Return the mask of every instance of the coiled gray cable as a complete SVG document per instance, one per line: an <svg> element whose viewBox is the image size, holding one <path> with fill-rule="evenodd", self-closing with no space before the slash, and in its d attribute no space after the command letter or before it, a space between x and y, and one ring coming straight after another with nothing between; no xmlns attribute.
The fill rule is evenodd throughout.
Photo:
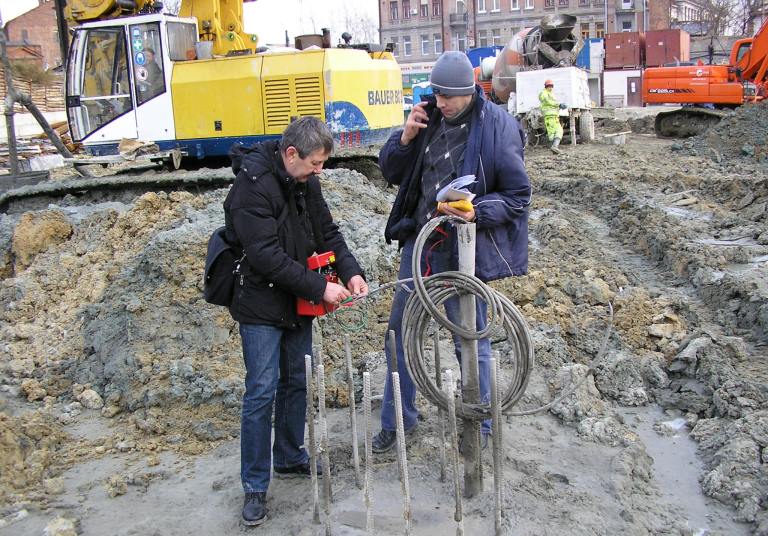
<svg viewBox="0 0 768 536"><path fill-rule="evenodd" d="M438 388L433 379L434 374L428 371L424 357L424 344L428 337L427 331L433 318L439 324L462 338L478 339L487 337L495 327L501 324L505 330L508 342L512 347L509 360L512 364L511 376L501 399L502 412L508 413L525 392L534 365L533 342L526 322L512 301L483 282L473 275L455 271L442 272L426 278L421 275L420 259L427 239L436 227L445 222L466 223L463 219L450 216L431 219L417 236L413 250L412 272L415 291L407 300L402 321L403 329L402 336L406 363L409 373L424 396L440 408L447 411L448 401L445 394ZM484 330L477 331L469 330L450 321L439 308L447 299L471 293L488 304L488 323ZM491 417L490 405L486 404L474 404L457 401L456 412L460 417L476 420L484 420Z"/></svg>

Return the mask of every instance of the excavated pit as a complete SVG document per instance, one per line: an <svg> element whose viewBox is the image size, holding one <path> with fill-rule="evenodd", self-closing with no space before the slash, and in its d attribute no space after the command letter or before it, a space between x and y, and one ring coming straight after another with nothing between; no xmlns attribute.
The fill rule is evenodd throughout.
<svg viewBox="0 0 768 536"><path fill-rule="evenodd" d="M504 534L644 535L718 535L767 534L768 341L768 239L766 170L762 162L723 150L719 160L676 150L676 143L631 133L626 145L567 146L557 158L544 149L531 149L526 156L535 194L530 220L530 274L492 284L515 302L531 327L537 363L521 408L539 406L580 375L597 355L613 306L613 333L593 376L575 395L542 415L504 419ZM223 309L202 302L200 281L207 237L221 222L226 187L199 192L189 188L80 203L72 197L0 217L0 353L0 503L0 534L37 534L59 518L69 519L84 534L240 534L239 415L243 370L236 325ZM316 341L323 346L331 409L329 427L335 494L331 520L336 534L364 534L365 511L351 466L342 337L350 335L356 369L373 373L374 394L381 394L385 367L382 346L391 295L384 293L343 324L330 317L317 324ZM394 196L367 161L359 165L371 178L347 169L327 170L322 181L328 204L374 287L395 279L398 248L385 244L381 233ZM437 411L420 397L423 420L408 446L415 534L441 535L454 530L451 482L439 482ZM269 494L270 521L257 530L260 534L317 534L323 527L312 524L310 483L274 479ZM377 534L403 533L396 456L388 453L375 459L373 500ZM493 531L492 469L489 451L484 454L485 492L463 505L467 535ZM227 170L200 170L189 173L219 177ZM496 342L493 350L503 357L506 345Z"/></svg>

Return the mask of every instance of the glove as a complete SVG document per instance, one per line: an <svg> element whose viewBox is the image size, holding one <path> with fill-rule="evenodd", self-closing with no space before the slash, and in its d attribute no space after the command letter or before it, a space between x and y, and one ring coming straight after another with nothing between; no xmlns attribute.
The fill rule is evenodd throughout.
<svg viewBox="0 0 768 536"><path fill-rule="evenodd" d="M563 110L567 109L567 105L564 103L560 103L559 106L559 108Z"/></svg>

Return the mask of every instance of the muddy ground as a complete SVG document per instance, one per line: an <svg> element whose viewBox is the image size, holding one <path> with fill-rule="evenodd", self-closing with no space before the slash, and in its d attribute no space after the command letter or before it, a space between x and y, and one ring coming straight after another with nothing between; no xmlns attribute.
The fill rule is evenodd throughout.
<svg viewBox="0 0 768 536"><path fill-rule="evenodd" d="M635 127L625 145L566 146L559 157L539 147L528 150L527 164L535 191L530 221L530 274L492 285L515 302L530 325L537 363L519 410L541 406L593 365L594 373L572 397L540 415L504 419L504 535L723 535L768 534L768 389L768 287L767 180L765 162L746 153L690 154ZM19 210L0 218L0 368L0 534L323 534L324 526L313 524L310 482L274 479L269 494L269 522L250 530L238 524L242 497L239 481L239 413L243 370L236 327L225 311L201 301L200 280L207 236L223 221L221 206L227 189L204 192L156 192L84 205L73 195L36 210ZM360 306L358 316L323 318L315 337L326 355L334 497L330 519L334 534L364 534L365 508L353 473L342 352L342 335L351 337L359 396L361 371L372 371L374 395L381 394L384 365L382 344L391 294L384 293ZM381 232L394 192L385 188L370 165L366 176L343 169L326 171L323 182L328 202L374 287L395 279L397 249L384 243ZM439 535L454 532L452 483L439 481L439 421L435 407L420 397L423 420L407 446L414 534ZM402 534L402 502L395 455L375 458L373 499L376 534ZM484 493L463 503L465 534L491 534L494 527L491 452L484 452ZM493 344L507 380L512 358L504 341ZM608 326L613 327L604 355L598 355ZM226 175L228 170L202 170L189 174Z"/></svg>

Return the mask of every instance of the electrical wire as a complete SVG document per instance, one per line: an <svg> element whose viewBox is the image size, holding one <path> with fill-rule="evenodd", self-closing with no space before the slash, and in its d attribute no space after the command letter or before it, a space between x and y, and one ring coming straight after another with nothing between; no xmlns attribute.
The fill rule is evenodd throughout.
<svg viewBox="0 0 768 536"><path fill-rule="evenodd" d="M528 325L523 316L511 300L486 284L474 275L456 271L449 271L422 277L420 261L426 241L435 228L445 223L466 224L465 220L452 216L443 216L429 221L416 238L412 259L412 278L389 282L369 291L365 297L351 297L341 303L347 307L340 307L328 315L336 320L344 331L362 331L367 326L367 316L363 311L354 325L347 322L342 317L358 307L349 307L372 297L384 290L400 285L411 294L406 303L402 320L402 336L406 366L414 382L425 398L446 412L449 406L447 396L434 382L434 372L429 371L425 354L425 341L430 340L429 329L437 329L436 324L465 339L475 340L488 337L493 329L501 325L507 337L494 342L507 341L511 348L508 360L512 365L506 388L501 392L501 413L510 416L526 416L546 411L575 393L594 372L606 352L613 325L613 306L609 303L609 318L600 349L588 366L587 374L544 406L528 410L511 411L522 397L528 384L534 363L534 348ZM439 308L446 300L470 294L486 302L489 316L484 330L469 330L450 321ZM464 402L460 399L456 401L456 414L466 419L483 420L491 418L490 404ZM413 291L405 284L411 282L415 285Z"/></svg>

